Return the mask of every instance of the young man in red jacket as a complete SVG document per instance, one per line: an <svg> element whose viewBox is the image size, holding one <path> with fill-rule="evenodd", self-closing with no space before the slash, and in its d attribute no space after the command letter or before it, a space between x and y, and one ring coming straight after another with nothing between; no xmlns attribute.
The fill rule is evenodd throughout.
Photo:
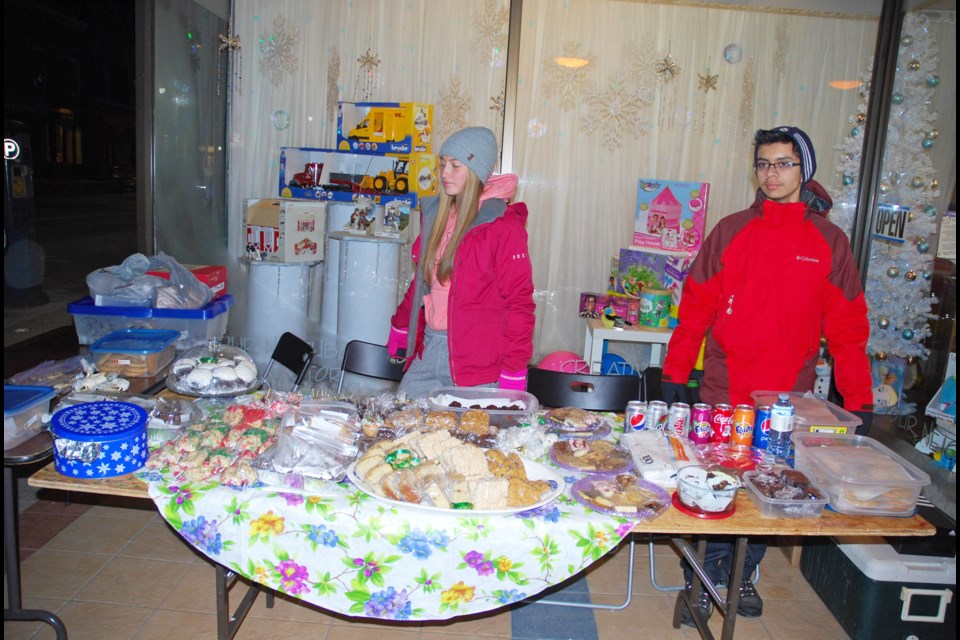
<svg viewBox="0 0 960 640"><path fill-rule="evenodd" d="M872 419L871 375L866 350L869 328L862 286L846 235L824 217L833 203L822 187L812 179L816 169L815 153L808 135L794 126L755 132L754 166L760 187L752 207L723 218L708 236L685 281L678 324L671 338L663 370L663 389L666 402L685 398L685 388L705 338L704 378L699 389L702 403L753 404L750 393L757 390L812 391L821 336L825 336L835 360L834 375L846 408L860 416L864 423L856 432L866 434ZM750 578L765 552L766 545L753 543L748 545L737 613L750 618L762 615L762 602ZM732 543L708 542L705 564L709 578L716 583L726 582L732 558ZM705 618L713 611L709 595L702 591L698 607ZM693 626L693 619L685 609L683 623ZM688 590L692 573L684 562Z"/></svg>

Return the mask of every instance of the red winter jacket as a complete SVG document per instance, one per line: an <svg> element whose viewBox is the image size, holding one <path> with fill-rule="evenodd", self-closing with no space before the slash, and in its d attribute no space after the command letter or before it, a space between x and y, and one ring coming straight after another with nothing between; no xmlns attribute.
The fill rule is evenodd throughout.
<svg viewBox="0 0 960 640"><path fill-rule="evenodd" d="M700 395L705 403L751 403L752 391L810 391L813 387L821 335L827 338L829 349L835 359L834 376L846 408L853 411L872 410L871 376L866 346L869 334L866 305L858 272L845 234L821 214L833 204L818 183L809 182L813 205L801 203L779 204L759 197L750 208L722 219L707 238L684 284L677 326L671 338L663 370L663 381L686 383L696 361L703 339L706 334L704 374Z"/></svg>
<svg viewBox="0 0 960 640"><path fill-rule="evenodd" d="M448 341L451 375L456 386L472 386L497 382L502 374L524 376L533 351L533 332L535 321L534 291L526 230L527 208L523 203L506 204L505 200L485 194L489 199L482 200L477 218L462 240L456 252L448 303ZM428 288L418 263L416 275L391 321L393 330L417 336L413 352L407 346L407 367L423 353L425 319L422 300ZM429 235L437 216L439 205L438 198L424 198L421 204L423 222L420 235L413 247L414 260L418 261L421 239ZM488 183L488 189L492 188L500 176L494 176Z"/></svg>

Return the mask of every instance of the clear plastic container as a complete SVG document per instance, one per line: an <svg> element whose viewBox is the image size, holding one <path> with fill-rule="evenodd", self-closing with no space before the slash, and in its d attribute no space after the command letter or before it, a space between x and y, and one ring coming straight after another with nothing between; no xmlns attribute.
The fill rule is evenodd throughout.
<svg viewBox="0 0 960 640"><path fill-rule="evenodd" d="M829 499L831 508L841 513L880 516L909 516L914 513L921 488L931 482L928 475L882 444L868 437L844 434L805 432L794 432L795 469L803 472Z"/></svg>
<svg viewBox="0 0 960 640"><path fill-rule="evenodd" d="M707 514L715 514L724 513L733 508L737 490L741 487L741 482L733 475L723 471L713 470L701 466L691 465L679 469L677 476L678 496L681 503L686 507L692 510Z"/></svg>
<svg viewBox="0 0 960 640"><path fill-rule="evenodd" d="M499 427L510 427L524 421L539 410L539 403L535 396L523 391L493 388L471 387L446 387L433 390L428 394L427 403L431 411L451 411L460 415L472 409L484 409L490 416L490 424Z"/></svg>
<svg viewBox="0 0 960 640"><path fill-rule="evenodd" d="M190 349L179 356L174 362L166 379L166 385L170 390L183 395L198 397L232 397L253 391L260 387L262 381L258 374L257 367L252 358L247 352L239 348L222 344L214 338L203 346Z"/></svg>
<svg viewBox="0 0 960 640"><path fill-rule="evenodd" d="M4 450L10 449L24 442L41 431L42 425L42 416L49 408L50 402L56 394L55 390L48 386L38 386L4 385Z"/></svg>
<svg viewBox="0 0 960 640"><path fill-rule="evenodd" d="M754 479L759 474L755 470L743 474L743 481L749 495L758 508L762 517L775 518L819 518L828 502L828 498L816 499L783 499L773 498L763 494L756 485Z"/></svg>
<svg viewBox="0 0 960 640"><path fill-rule="evenodd" d="M862 425L862 420L853 414L835 404L816 396L809 392L756 391L750 394L757 406L763 404L772 406L777 400L780 393L787 393L795 412L793 433L810 431L854 434L857 426Z"/></svg>
<svg viewBox="0 0 960 640"><path fill-rule="evenodd" d="M155 376L173 361L176 352L175 345L180 336L179 332L171 330L131 329L124 329L109 333L92 344L88 350L96 357L97 368L102 372L118 374L125 377L144 378Z"/></svg>

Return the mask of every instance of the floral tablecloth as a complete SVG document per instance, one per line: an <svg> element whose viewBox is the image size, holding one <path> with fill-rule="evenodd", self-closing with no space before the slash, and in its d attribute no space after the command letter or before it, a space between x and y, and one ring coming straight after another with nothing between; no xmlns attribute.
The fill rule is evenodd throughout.
<svg viewBox="0 0 960 640"><path fill-rule="evenodd" d="M538 509L508 516L472 517L465 513L435 513L384 503L365 494L348 482L332 484L320 494L268 487L236 489L209 482L174 484L157 471L140 474L161 514L188 542L211 559L256 582L324 608L348 615L393 620L442 619L491 610L532 596L584 570L618 545L635 523L589 510L570 497L570 485L579 478L567 475L565 491L551 503Z"/></svg>

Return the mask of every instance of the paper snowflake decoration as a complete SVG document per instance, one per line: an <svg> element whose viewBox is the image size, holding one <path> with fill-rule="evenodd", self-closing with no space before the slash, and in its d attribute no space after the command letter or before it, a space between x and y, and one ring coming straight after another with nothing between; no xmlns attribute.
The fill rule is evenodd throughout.
<svg viewBox="0 0 960 640"><path fill-rule="evenodd" d="M499 64L506 49L509 18L509 8L505 7L497 8L497 0L485 0L482 12L472 16L474 30L472 42L480 52L481 60L484 64Z"/></svg>
<svg viewBox="0 0 960 640"><path fill-rule="evenodd" d="M621 75L611 80L606 90L595 89L587 93L584 98L585 111L580 120L580 129L589 135L600 136L602 145L608 148L618 148L622 146L624 137L638 137L646 132L648 125L640 113L644 107L650 104L649 99L634 88Z"/></svg>
<svg viewBox="0 0 960 640"><path fill-rule="evenodd" d="M593 54L581 52L579 44L572 42L564 44L561 60L571 62L567 64L560 64L554 56L544 60L543 65L545 78L543 84L544 96L559 96L559 106L561 111L569 111L575 108L579 97L590 89L588 75L594 64L595 58Z"/></svg>
<svg viewBox="0 0 960 640"><path fill-rule="evenodd" d="M623 57L626 67L626 77L635 84L638 90L654 93L660 78L657 71L659 62L651 44L645 43L638 45L631 43L626 46Z"/></svg>
<svg viewBox="0 0 960 640"><path fill-rule="evenodd" d="M680 66L676 64L671 55L667 53L655 66L655 71L664 83L668 83L679 75L681 71Z"/></svg>
<svg viewBox="0 0 960 640"><path fill-rule="evenodd" d="M453 133L466 126L466 112L468 111L471 99L469 95L462 93L459 78L455 76L451 79L449 88L441 93L437 102L441 116L439 131L440 139L444 139Z"/></svg>
<svg viewBox="0 0 960 640"><path fill-rule="evenodd" d="M376 72L377 67L379 67L380 61L379 57L368 48L366 52L359 57L357 61L360 65L360 71L369 73Z"/></svg>
<svg viewBox="0 0 960 640"><path fill-rule="evenodd" d="M709 67L705 74L698 74L698 90L702 90L705 94L712 90L717 91L718 74L710 74Z"/></svg>
<svg viewBox="0 0 960 640"><path fill-rule="evenodd" d="M298 67L298 58L293 51L300 41L300 33L299 28L294 28L289 31L285 31L285 18L278 16L274 20L274 34L263 34L260 39L259 47L263 56L260 66L262 72L271 76L271 82L274 87L279 87L282 83L285 72L293 76Z"/></svg>

